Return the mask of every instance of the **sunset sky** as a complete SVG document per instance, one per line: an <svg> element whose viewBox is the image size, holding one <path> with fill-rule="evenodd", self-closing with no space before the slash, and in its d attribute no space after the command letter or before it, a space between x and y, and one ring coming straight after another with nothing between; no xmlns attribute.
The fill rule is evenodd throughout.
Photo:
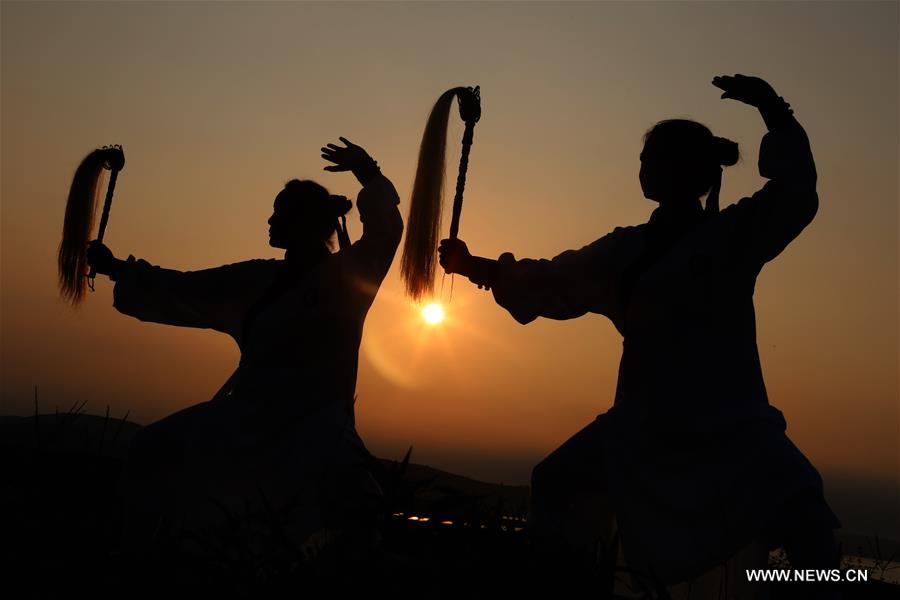
<svg viewBox="0 0 900 600"><path fill-rule="evenodd" d="M314 178L334 192L355 197L359 187L351 175L326 173L318 148L342 135L368 149L395 184L406 216L420 137L429 109L442 91L457 85L482 85L483 116L475 132L460 235L477 254L546 257L587 244L618 226L644 222L655 205L641 197L638 173L642 134L659 119L691 117L740 144L743 160L724 172L723 206L763 186L755 165L764 125L754 108L721 99L710 81L715 75L741 73L765 77L792 106L811 139L819 174L820 212L810 227L760 275L756 292L759 349L771 402L785 413L790 437L830 481L861 482L897 492L900 475L898 376L898 2L510 3L22 3L2 2L0 130L2 225L0 315L0 414L31 413L35 384L43 411L87 399L87 409L147 423L212 396L238 363L238 347L223 334L141 323L112 309L112 284L103 277L80 310L69 309L57 295L55 259L70 178L84 154L102 144L123 143L127 164L119 179L106 242L122 259L130 254L163 266L188 270L280 254L266 244L273 197L289 178ZM401 293L398 257L366 321L357 391L357 427L374 454L397 459L412 445L414 461L490 481L526 483L531 466L612 404L622 340L609 321L595 314L565 323L540 319L524 328L464 278L444 282L445 321L430 326ZM453 116L449 173L455 174L462 123ZM352 238L362 231L354 211L349 221Z"/></svg>

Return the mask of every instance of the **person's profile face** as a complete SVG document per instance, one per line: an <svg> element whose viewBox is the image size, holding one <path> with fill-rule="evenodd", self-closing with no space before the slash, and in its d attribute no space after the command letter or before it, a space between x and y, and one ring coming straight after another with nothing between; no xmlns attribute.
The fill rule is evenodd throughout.
<svg viewBox="0 0 900 600"><path fill-rule="evenodd" d="M686 155L680 156L668 154L645 147L641 154L640 183L645 198L658 202L662 202L672 199L682 200L688 198L699 197L702 193L698 188L698 168L696 162Z"/></svg>
<svg viewBox="0 0 900 600"><path fill-rule="evenodd" d="M296 235L299 229L299 216L293 208L294 203L280 194L275 199L273 206L273 212L267 221L269 226L269 245L274 248L287 249Z"/></svg>
<svg viewBox="0 0 900 600"><path fill-rule="evenodd" d="M641 164L639 178L644 197L650 200L659 201L664 194L668 177L667 174L670 169L664 160L656 153L649 151L645 147L640 156Z"/></svg>
<svg viewBox="0 0 900 600"><path fill-rule="evenodd" d="M267 222L269 226L269 246L285 250L291 247L306 246L322 239L322 234L316 231L313 227L314 222L304 207L304 200L282 192L277 195L273 204L273 211Z"/></svg>

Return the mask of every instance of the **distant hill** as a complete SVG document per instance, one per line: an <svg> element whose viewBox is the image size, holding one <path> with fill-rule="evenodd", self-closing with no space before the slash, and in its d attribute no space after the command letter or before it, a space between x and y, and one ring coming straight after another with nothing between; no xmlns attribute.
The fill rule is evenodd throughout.
<svg viewBox="0 0 900 600"><path fill-rule="evenodd" d="M440 470L429 466L410 463L403 474L402 479L408 492L415 488L415 502L413 508L417 508L427 514L453 515L459 518L467 513L478 512L480 518L484 518L487 511L510 517L514 516L524 519L527 510L529 486L511 486L484 482ZM381 463L389 470L399 468L398 462L380 459ZM383 487L391 487L389 483L382 483Z"/></svg>
<svg viewBox="0 0 900 600"><path fill-rule="evenodd" d="M87 414L41 414L36 421L33 416L0 416L0 452L7 461L18 461L23 450L38 449L52 453L101 455L109 459L124 459L129 444L135 434L142 426L126 420ZM486 506L494 508L505 515L525 516L529 491L528 486L509 486L480 481L424 465L410 463L403 471L398 461L379 459L383 468L379 478L388 492L397 492L396 488L411 498L408 514L465 514L467 508L477 504L482 512ZM873 536L842 529L839 534L845 553L867 557L900 557L900 541L886 537L876 540Z"/></svg>
<svg viewBox="0 0 900 600"><path fill-rule="evenodd" d="M4 446L20 448L38 448L47 450L89 452L124 458L132 438L142 426L126 420L79 413L40 414L37 419L33 416L0 416L0 447Z"/></svg>
<svg viewBox="0 0 900 600"><path fill-rule="evenodd" d="M81 413L40 414L36 422L34 416L0 416L0 452L4 447L19 450L32 448L53 452L72 452L98 454L123 460L133 436L142 426L126 420ZM403 470L402 477L406 491L416 490L416 505L422 509L463 504L463 500L473 498L503 507L507 513L524 514L528 496L528 487L500 485L476 480L412 462ZM395 461L380 459L387 475L400 467Z"/></svg>

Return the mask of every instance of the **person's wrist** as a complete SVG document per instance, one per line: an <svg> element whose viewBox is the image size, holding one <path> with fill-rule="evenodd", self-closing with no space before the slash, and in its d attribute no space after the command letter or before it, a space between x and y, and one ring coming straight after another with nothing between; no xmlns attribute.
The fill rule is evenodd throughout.
<svg viewBox="0 0 900 600"><path fill-rule="evenodd" d="M368 158L352 169L353 173L361 185L365 186L381 174L381 171L376 161L370 157L366 157Z"/></svg>
<svg viewBox="0 0 900 600"><path fill-rule="evenodd" d="M459 259L456 272L461 275L466 277L470 277L473 271L474 267L474 257L468 253L461 256Z"/></svg>
<svg viewBox="0 0 900 600"><path fill-rule="evenodd" d="M758 109L768 129L772 130L781 126L789 122L793 115L793 111L788 103L782 97L773 95L762 102L758 105Z"/></svg>
<svg viewBox="0 0 900 600"><path fill-rule="evenodd" d="M467 273L463 274L472 282L480 286L489 288L494 284L498 277L499 273L499 266L497 260L469 255L467 263Z"/></svg>
<svg viewBox="0 0 900 600"><path fill-rule="evenodd" d="M108 272L106 273L112 281L116 281L120 276L125 265L126 265L126 261L113 257L109 264L108 268Z"/></svg>

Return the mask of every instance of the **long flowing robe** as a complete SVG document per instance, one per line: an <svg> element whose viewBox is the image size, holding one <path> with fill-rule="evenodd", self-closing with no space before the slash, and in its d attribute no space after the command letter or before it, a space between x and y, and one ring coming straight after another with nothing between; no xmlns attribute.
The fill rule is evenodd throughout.
<svg viewBox="0 0 900 600"><path fill-rule="evenodd" d="M728 558L758 536L778 506L801 491L823 488L819 473L786 436L783 414L769 404L757 350L753 296L756 279L764 264L777 256L812 220L818 208L815 168L806 133L792 117L787 126L768 132L761 143L760 172L770 180L756 193L716 213L656 210L646 224L619 228L579 250L569 250L550 260L515 259L509 252L499 258L499 277L492 287L495 300L524 325L538 317L569 320L590 312L607 316L624 338L614 406L591 426L600 435L608 487L628 564L665 582L683 581ZM826 506L821 517L832 528L840 524Z"/></svg>
<svg viewBox="0 0 900 600"><path fill-rule="evenodd" d="M145 428L136 439L128 470L131 499L149 511L173 514L190 525L208 523L247 506L292 507L306 532L322 527L325 511L347 497L371 492L371 480L366 480L368 453L354 426L354 409L358 354L365 317L393 260L403 229L395 187L381 174L359 191L357 205L363 226L362 237L347 248L329 255L307 271L292 275L287 261L258 259L188 273L161 268L130 256L114 287L114 305L120 312L152 323L212 329L232 336L240 347L241 359L234 373L211 400L183 410Z"/></svg>

